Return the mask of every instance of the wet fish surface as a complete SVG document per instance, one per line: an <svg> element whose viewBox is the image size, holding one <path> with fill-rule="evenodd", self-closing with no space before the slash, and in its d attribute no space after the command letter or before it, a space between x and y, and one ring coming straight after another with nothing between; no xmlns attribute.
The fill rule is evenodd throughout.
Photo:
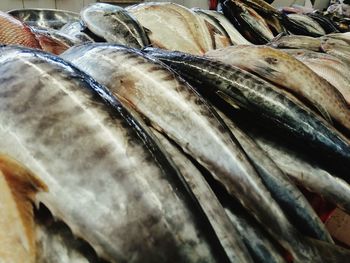
<svg viewBox="0 0 350 263"><path fill-rule="evenodd" d="M72 23L68 23L58 31L80 40L82 42L94 42L94 40L84 32L86 30L86 26L84 26L83 27L82 22L74 22Z"/></svg>
<svg viewBox="0 0 350 263"><path fill-rule="evenodd" d="M11 47L0 49L1 78L0 93L1 106L0 145L3 152L12 156L29 166L34 173L49 186L50 192L46 194L41 194L38 198L56 217L66 223L75 235L87 241L100 257L112 262L166 262L170 260L196 262L216 262L216 253L203 230L202 220L178 173L171 162L167 160L150 136L146 134L138 124L108 91L88 76L61 59L39 51ZM18 78L17 72L21 72L22 78Z"/></svg>
<svg viewBox="0 0 350 263"><path fill-rule="evenodd" d="M312 37L308 36L294 35L289 35L287 36L283 36L277 37L271 41L268 45L269 45L276 48L284 48L301 49L305 49L315 51L321 51L321 39Z"/></svg>
<svg viewBox="0 0 350 263"><path fill-rule="evenodd" d="M281 51L265 46L233 46L208 52L207 55L211 58L220 61L224 63L244 69L283 88L297 96L300 100L309 102L314 107L323 115L326 120L335 120L350 131L350 109L343 96L339 91L301 62L293 57Z"/></svg>
<svg viewBox="0 0 350 263"><path fill-rule="evenodd" d="M132 47L139 48L149 45L149 40L144 30L137 20L133 17L124 9L118 6L102 3L97 3L88 6L81 11L81 18L91 32L111 43L116 43Z"/></svg>
<svg viewBox="0 0 350 263"><path fill-rule="evenodd" d="M291 21L301 28L305 28L305 31L309 33L308 35L313 36L322 36L326 34L326 33L322 27L315 21L310 17L302 14L289 14L288 17L289 21ZM293 28L289 28L291 29L292 33L298 34L298 29L293 30Z"/></svg>

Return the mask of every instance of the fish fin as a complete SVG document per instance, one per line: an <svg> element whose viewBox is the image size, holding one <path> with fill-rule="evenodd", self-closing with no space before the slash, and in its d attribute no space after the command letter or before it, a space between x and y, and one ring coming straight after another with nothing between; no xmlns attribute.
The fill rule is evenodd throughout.
<svg viewBox="0 0 350 263"><path fill-rule="evenodd" d="M216 92L217 95L229 104L234 108L238 110L239 109L241 108L238 103L237 101L236 101L231 97L219 90L219 91Z"/></svg>
<svg viewBox="0 0 350 263"><path fill-rule="evenodd" d="M13 244L10 245L21 247L20 251L26 251L17 255L12 255L17 259L10 262L16 262L21 257L28 257L25 262L35 262L36 249L35 244L36 237L35 236L34 218L33 211L33 205L36 193L48 190L46 185L26 168L16 161L6 155L0 154L0 176L3 176L3 186L9 190L11 200L15 205L15 210L12 211L20 216L15 219L20 223L18 225L22 231L17 233L18 236L13 236ZM6 210L5 212L5 218L6 216Z"/></svg>

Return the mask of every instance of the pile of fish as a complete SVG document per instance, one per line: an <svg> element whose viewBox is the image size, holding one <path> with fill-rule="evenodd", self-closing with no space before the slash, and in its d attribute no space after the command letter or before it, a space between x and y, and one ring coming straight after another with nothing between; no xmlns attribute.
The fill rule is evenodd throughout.
<svg viewBox="0 0 350 263"><path fill-rule="evenodd" d="M173 3L147 3L123 8L107 4L97 3L84 8L79 15L64 11L42 10L16 10L0 14L0 22L7 25L0 30L0 108L0 203L3 209L0 224L0 262L27 263L164 262L346 262L350 257L350 249L334 240L323 223L335 208L350 214L350 179L348 173L350 162L350 33L340 33L328 23L322 23L310 15L301 17L288 15L259 0L227 0L224 4L224 15L218 12L187 8ZM332 208L321 214L312 206L315 198Z"/></svg>

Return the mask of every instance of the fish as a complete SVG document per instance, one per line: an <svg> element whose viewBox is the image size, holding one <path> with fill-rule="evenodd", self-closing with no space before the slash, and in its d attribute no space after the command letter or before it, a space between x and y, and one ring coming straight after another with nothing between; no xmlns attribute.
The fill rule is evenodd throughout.
<svg viewBox="0 0 350 263"><path fill-rule="evenodd" d="M350 79L348 76L348 72L350 71L350 67L345 63L339 59L333 56L323 53L314 52L306 50L298 50L288 49L283 51L292 55L303 63L321 77L323 78L336 88L343 96L348 105L350 105Z"/></svg>
<svg viewBox="0 0 350 263"><path fill-rule="evenodd" d="M82 9L81 14L82 21L84 22L89 30L96 35L104 39L108 42L121 44L132 47L141 48L150 44L146 33L137 20L124 9L118 6L102 3L94 3Z"/></svg>
<svg viewBox="0 0 350 263"><path fill-rule="evenodd" d="M221 122L219 118L206 102L194 90L161 64L137 50L132 50L125 47L105 44L87 44L74 47L61 56L101 82L126 105L130 105L134 110L143 115L154 129L165 134L179 146L186 153L190 155L201 165L208 170L215 181L222 185L227 192L238 199L257 219L261 221L278 240L292 252L296 259L305 260L314 252L304 244L301 236L290 223L278 205L273 199L239 145ZM93 67L95 59L99 61L99 68ZM312 255L313 259L317 259L317 255Z"/></svg>
<svg viewBox="0 0 350 263"><path fill-rule="evenodd" d="M68 23L59 30L59 32L70 36L75 38L81 41L82 42L94 42L94 40L84 32L86 29L86 27L81 24L83 23L79 22L75 22L71 23Z"/></svg>
<svg viewBox="0 0 350 263"><path fill-rule="evenodd" d="M65 46L65 49L69 49L68 48L77 44L81 43L81 41L80 40L76 38L61 32L57 30L52 29L50 30L36 28L32 28L32 31L38 34L44 35L56 41L62 43L59 45Z"/></svg>
<svg viewBox="0 0 350 263"><path fill-rule="evenodd" d="M322 36L326 34L325 30L314 20L310 17L306 15L302 14L290 14L286 17L288 17L288 21L290 22L285 24L289 26L286 28L293 33L296 34L303 34L309 36L317 37L318 36Z"/></svg>
<svg viewBox="0 0 350 263"><path fill-rule="evenodd" d="M349 163L350 153L350 146L346 138L320 117L303 105L299 100L273 85L250 73L239 68L215 61L205 57L195 56L179 52L169 52L157 49L146 48L142 52L146 52L169 66L194 86L198 92L216 105L228 105L230 112L237 108L241 111L253 114L258 119L263 119L268 127L273 123L275 128L284 133L289 134L289 139L296 139L317 152L314 158L326 160L339 169L347 170L345 163ZM348 182L350 181L346 174L338 173L342 178Z"/></svg>
<svg viewBox="0 0 350 263"><path fill-rule="evenodd" d="M334 56L337 57L349 65L350 65L350 46L346 45L340 45L336 42L338 41L322 41L321 46L322 51L326 53Z"/></svg>
<svg viewBox="0 0 350 263"><path fill-rule="evenodd" d="M60 54L68 48L65 44L52 38L39 33L35 33L32 29L20 21L14 18L8 14L0 11L0 23L3 25L0 30L0 44L11 45L19 45L31 48L41 49L54 54Z"/></svg>
<svg viewBox="0 0 350 263"><path fill-rule="evenodd" d="M136 18L146 30L153 46L170 50L177 50L194 54L203 54L207 51L213 49L212 40L208 29L201 19L197 17L193 11L180 5L173 3L161 3L151 2L125 8L128 12L136 17Z"/></svg>
<svg viewBox="0 0 350 263"><path fill-rule="evenodd" d="M230 65L235 66L248 71L290 92L303 101L307 101L320 112L325 119L330 121L335 120L350 131L350 109L341 93L333 86L322 78L301 62L285 52L265 46L254 46L233 46L208 52L206 56Z"/></svg>
<svg viewBox="0 0 350 263"><path fill-rule="evenodd" d="M38 208L34 212L36 243L36 259L35 263L50 263L54 262L65 263L105 263L107 262L99 258L94 250L88 243L74 235L69 227L63 222L54 217L44 205L40 204Z"/></svg>
<svg viewBox="0 0 350 263"><path fill-rule="evenodd" d="M61 28L66 24L72 22L76 22L80 20L79 14L77 13L65 10L50 9L34 8L26 8L24 9L16 9L8 11L8 14L18 19L28 25L43 29L55 29L57 30Z"/></svg>
<svg viewBox="0 0 350 263"><path fill-rule="evenodd" d="M329 18L318 13L314 12L315 13L307 13L306 15L317 22L324 30L326 34L334 33L338 33L339 31L336 26L334 22L330 19Z"/></svg>
<svg viewBox="0 0 350 263"><path fill-rule="evenodd" d="M207 26L212 38L213 45L213 49L224 47L232 45L232 43L225 29L224 29L216 18L208 14L202 10L197 8L193 8L190 10L193 10L197 15L203 19L203 24L204 22Z"/></svg>
<svg viewBox="0 0 350 263"><path fill-rule="evenodd" d="M285 36L281 35L275 38L270 42L267 45L271 46L275 48L282 48L287 49L285 48L298 49L305 49L315 51L321 51L321 39L312 37L308 36L294 35L289 35Z"/></svg>
<svg viewBox="0 0 350 263"><path fill-rule="evenodd" d="M198 201L203 208L221 244L224 248L227 255L231 262L253 262L249 253L243 242L239 237L240 236L234 227L220 202L200 171L196 167L185 155L181 150L164 135L153 128L151 128L152 132L160 142L166 151L179 169L184 178L191 188Z"/></svg>
<svg viewBox="0 0 350 263"><path fill-rule="evenodd" d="M0 239L0 262L20 263L25 262L32 263L36 263L36 236L34 222L33 207L36 202L36 197L39 192L48 191L47 186L26 167L8 155L0 153L0 199L1 208Z"/></svg>
<svg viewBox="0 0 350 263"><path fill-rule="evenodd" d="M349 45L350 43L350 36L349 32L347 33L337 33L327 34L326 36L330 38L339 39L344 41L348 43Z"/></svg>
<svg viewBox="0 0 350 263"><path fill-rule="evenodd" d="M222 118L229 129L238 141L258 172L264 183L272 194L274 198L279 204L290 220L300 231L306 235L315 237L322 236L322 240L327 240L333 243L332 238L319 218L304 196L288 177L275 163L257 143L248 135L242 130L238 126L235 122L218 109L215 108L220 117Z"/></svg>
<svg viewBox="0 0 350 263"><path fill-rule="evenodd" d="M205 10L203 9L202 11L211 16L215 18L225 30L229 36L232 43L236 45L243 44L247 45L251 43L242 36L239 32L227 18L221 13L216 11L210 10Z"/></svg>
<svg viewBox="0 0 350 263"><path fill-rule="evenodd" d="M297 151L286 146L274 137L261 135L261 129L254 131L256 130L249 131L249 134L278 166L286 174L298 184L304 187L310 191L323 197L328 201L336 205L345 211L350 212L350 186L348 183L327 171L313 162L301 151Z"/></svg>
<svg viewBox="0 0 350 263"><path fill-rule="evenodd" d="M247 40L255 44L264 44L272 40L274 36L263 18L255 11L239 1L232 1L231 0L223 2L223 10L224 14L230 21L240 32Z"/></svg>
<svg viewBox="0 0 350 263"><path fill-rule="evenodd" d="M226 262L219 254L218 248L214 247L205 230L210 226L189 193L188 188L175 166L165 155L151 135L147 134L132 116L105 88L90 77L60 58L41 51L16 47L2 47L0 51L0 69L1 75L0 94L0 148L4 154L12 156L29 167L49 188L50 192L38 195L38 201L46 206L54 217L67 224L75 236L85 240L96 252L99 257L110 262L144 262L145 258L150 261L163 262L171 256L171 260L190 262Z"/></svg>

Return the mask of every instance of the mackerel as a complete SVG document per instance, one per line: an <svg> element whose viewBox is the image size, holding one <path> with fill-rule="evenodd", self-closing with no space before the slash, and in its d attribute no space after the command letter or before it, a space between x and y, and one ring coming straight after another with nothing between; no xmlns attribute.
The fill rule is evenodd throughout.
<svg viewBox="0 0 350 263"><path fill-rule="evenodd" d="M170 256L172 261L201 262L221 262L226 260L216 258L217 250L213 248L206 233L206 220L192 197L178 172L152 139L109 92L90 77L60 58L38 51L13 47L0 48L1 81L0 88L0 147L4 153L9 154L28 166L49 188L49 192L38 195L38 200L48 208L54 216L67 224L75 235L88 242L100 257L112 262L144 262L145 258L154 262L166 262Z"/></svg>

